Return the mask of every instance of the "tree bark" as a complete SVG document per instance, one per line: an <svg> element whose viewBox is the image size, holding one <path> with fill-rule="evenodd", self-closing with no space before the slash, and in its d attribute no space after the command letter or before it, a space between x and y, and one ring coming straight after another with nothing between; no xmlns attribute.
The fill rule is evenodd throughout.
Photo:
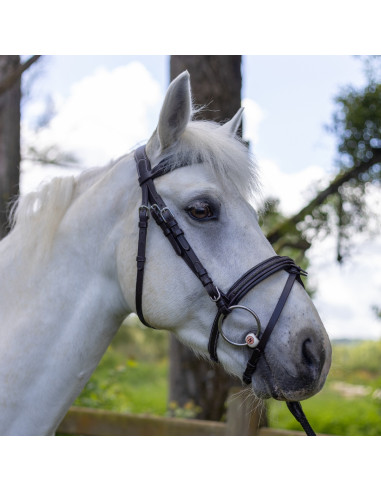
<svg viewBox="0 0 381 492"><path fill-rule="evenodd" d="M225 121L231 118L241 106L241 87L242 83L241 70L241 56L171 56L170 69L171 81L184 70L188 70L190 74L193 100L196 106L206 106L201 113L196 114L196 118L220 121ZM238 380L225 373L221 366L198 358L186 347L180 343L171 334L170 347L170 381L169 400L176 403L180 408L191 402L202 410L195 417L207 420L221 420L226 410L225 404L230 388L239 384Z"/></svg>
<svg viewBox="0 0 381 492"><path fill-rule="evenodd" d="M23 64L18 63L12 70L3 77L1 77L0 82L0 95L5 92L9 89L20 79L22 74L26 70L34 63L39 59L41 55L35 55L30 58ZM5 56L9 59L11 57Z"/></svg>
<svg viewBox="0 0 381 492"><path fill-rule="evenodd" d="M196 56L191 55L183 56L178 55L176 56L171 56L170 67L170 76L171 80L185 70L189 71L191 78L191 82L193 101L196 106L205 106L201 113L195 116L197 118L223 122L231 119L241 106L241 88L242 84L241 65L241 56L236 55L228 56L218 56L214 55Z"/></svg>
<svg viewBox="0 0 381 492"><path fill-rule="evenodd" d="M20 116L21 84L20 77L16 77L13 81L12 85L8 85L0 95L0 239L6 235L9 231L7 219L8 210L10 201L19 194L20 158ZM19 70L20 66L20 57L17 55L0 55L0 86L11 78L13 74Z"/></svg>

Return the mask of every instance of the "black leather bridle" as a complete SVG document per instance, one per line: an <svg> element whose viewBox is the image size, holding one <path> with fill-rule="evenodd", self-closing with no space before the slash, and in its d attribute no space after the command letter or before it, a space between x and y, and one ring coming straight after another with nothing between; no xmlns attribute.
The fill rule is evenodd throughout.
<svg viewBox="0 0 381 492"><path fill-rule="evenodd" d="M201 282L211 300L217 305L217 312L211 329L208 347L210 357L213 361L218 362L217 347L219 335L234 346L248 346L252 351L243 375L243 383L250 384L259 359L262 354L296 280L303 285L300 275L308 275L290 257L274 256L256 265L239 278L225 294L216 286L189 243L175 218L155 188L154 179L169 172L172 168L166 160L162 161L152 169L145 150L145 146L141 146L134 152L140 186L142 191L142 202L139 208L139 231L137 261L136 296L136 312L141 322L151 328L144 318L142 307L142 301L147 231L149 216L152 216L170 242L175 251L184 261ZM263 334L259 339L261 329L259 317L251 309L237 303L252 289L261 282L281 270L285 270L289 275L282 292ZM222 330L223 320L235 309L242 309L249 312L255 319L257 326L257 333L247 333L244 344L229 340ZM301 424L308 435L315 435L303 413L299 402L287 402L289 409ZM303 416L307 423L303 422Z"/></svg>

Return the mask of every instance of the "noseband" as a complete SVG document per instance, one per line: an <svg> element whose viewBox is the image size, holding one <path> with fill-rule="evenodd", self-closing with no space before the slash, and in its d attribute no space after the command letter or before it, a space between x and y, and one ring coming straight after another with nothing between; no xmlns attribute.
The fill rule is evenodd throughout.
<svg viewBox="0 0 381 492"><path fill-rule="evenodd" d="M188 266L201 282L212 302L216 304L217 312L212 325L208 346L210 359L218 363L217 350L219 335L230 344L237 346L248 346L252 352L242 377L244 383L250 384L259 359L262 354L296 280L303 286L300 275L308 275L288 257L274 256L263 261L249 270L236 281L226 293L217 287L191 247L173 215L155 188L154 179L167 173L172 169L168 162L163 160L151 170L151 165L145 151L145 146L140 146L135 152L134 156L136 163L139 182L142 190L142 202L139 208L139 231L137 261L136 296L136 312L141 322L146 326L151 327L144 318L142 307L142 300L147 232L149 216L152 216L170 242L177 255L181 256ZM262 334L260 320L254 311L247 307L239 304L240 300L252 289L261 282L282 269L290 274L268 323ZM224 321L228 315L236 309L248 312L253 316L257 327L255 333L247 333L243 342L236 342L229 339L222 330ZM315 435L307 422L309 429L303 421L304 415L299 402L287 402L289 409L302 425L307 434Z"/></svg>

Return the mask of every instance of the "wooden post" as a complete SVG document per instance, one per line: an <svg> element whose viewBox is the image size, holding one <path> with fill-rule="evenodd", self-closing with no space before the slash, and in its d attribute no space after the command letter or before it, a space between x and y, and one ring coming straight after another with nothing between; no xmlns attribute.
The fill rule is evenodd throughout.
<svg viewBox="0 0 381 492"><path fill-rule="evenodd" d="M227 412L226 435L235 436L240 436L259 435L259 428L266 425L266 411L265 404L261 401L254 399L254 396L249 394L241 388L234 387L230 390L227 402Z"/></svg>

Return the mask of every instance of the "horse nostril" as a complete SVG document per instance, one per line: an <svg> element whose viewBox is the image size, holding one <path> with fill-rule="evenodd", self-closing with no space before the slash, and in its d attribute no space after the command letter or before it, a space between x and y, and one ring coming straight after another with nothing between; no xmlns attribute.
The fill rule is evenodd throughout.
<svg viewBox="0 0 381 492"><path fill-rule="evenodd" d="M308 366L312 368L313 367L317 365L317 361L313 353L313 350L311 346L312 342L313 341L309 338L308 338L303 342L302 347L302 354L303 362Z"/></svg>

